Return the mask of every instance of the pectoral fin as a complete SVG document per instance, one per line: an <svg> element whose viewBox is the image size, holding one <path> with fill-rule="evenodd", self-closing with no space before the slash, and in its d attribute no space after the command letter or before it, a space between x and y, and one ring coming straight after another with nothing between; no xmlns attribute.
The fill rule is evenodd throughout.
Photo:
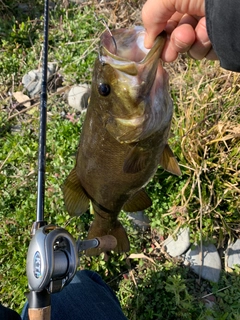
<svg viewBox="0 0 240 320"><path fill-rule="evenodd" d="M151 206L152 205L152 201L151 200L144 189L142 189L136 193L124 204L123 209L125 211L130 212L134 212L143 210Z"/></svg>
<svg viewBox="0 0 240 320"><path fill-rule="evenodd" d="M80 215L85 212L86 212L89 206L89 200L82 187L79 179L74 168L69 175L66 180L63 186L63 192L66 209L70 215Z"/></svg>
<svg viewBox="0 0 240 320"><path fill-rule="evenodd" d="M181 175L181 171L179 167L178 163L171 149L167 143L160 158L160 165L167 171L175 175L179 176Z"/></svg>
<svg viewBox="0 0 240 320"><path fill-rule="evenodd" d="M140 148L136 146L132 148L131 149L128 153L125 161L123 167L123 172L126 173L134 173L132 174L139 172L144 169L149 159L149 152L147 151L145 151Z"/></svg>

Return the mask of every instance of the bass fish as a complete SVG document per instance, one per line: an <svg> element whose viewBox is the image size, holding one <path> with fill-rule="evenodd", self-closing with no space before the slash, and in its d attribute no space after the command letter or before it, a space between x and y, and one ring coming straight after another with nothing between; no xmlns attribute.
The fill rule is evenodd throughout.
<svg viewBox="0 0 240 320"><path fill-rule="evenodd" d="M143 27L138 26L128 29L105 30L100 39L100 45L99 56L96 60L93 72L90 98L80 138L76 160L76 164L64 183L63 190L65 205L70 215L80 215L88 210L90 201L94 214L94 219L87 234L89 239L106 235L112 235L117 239L116 253L129 251L130 247L129 241L125 230L117 218L122 209L128 212L133 212L143 210L151 206L151 201L144 188L156 172L159 164L166 170L177 175L181 174L178 164L168 144L168 139L173 111L173 104L168 91L168 75L161 65L160 55L166 41L166 34L162 33L157 37L153 46L150 50L144 47L144 41L145 31ZM89 249L87 255L97 255L101 253L101 249Z"/></svg>

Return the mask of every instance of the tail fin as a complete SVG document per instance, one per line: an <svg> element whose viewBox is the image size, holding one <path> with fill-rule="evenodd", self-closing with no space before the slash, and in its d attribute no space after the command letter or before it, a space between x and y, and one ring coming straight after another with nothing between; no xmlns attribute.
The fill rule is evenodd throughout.
<svg viewBox="0 0 240 320"><path fill-rule="evenodd" d="M97 237L101 237L107 235L111 235L115 237L117 241L117 244L114 250L117 253L126 252L130 250L130 246L127 234L121 223L117 220L114 224L114 228L109 228L109 223L106 225L100 221L99 220L94 220L89 230L88 235L88 239L92 239ZM98 248L87 249L86 254L89 256L94 256L98 255L103 252L104 252L104 249Z"/></svg>

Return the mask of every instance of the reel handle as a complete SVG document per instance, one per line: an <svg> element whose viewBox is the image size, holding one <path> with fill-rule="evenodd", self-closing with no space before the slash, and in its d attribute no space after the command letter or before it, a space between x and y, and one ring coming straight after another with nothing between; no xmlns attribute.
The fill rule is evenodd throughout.
<svg viewBox="0 0 240 320"><path fill-rule="evenodd" d="M117 245L117 241L115 237L111 235L104 235L106 236L99 237L93 238L95 239L83 240L83 241L79 239L77 242L77 244L78 252L85 251L92 248L98 248L102 250L100 251L109 251L113 250L116 246Z"/></svg>
<svg viewBox="0 0 240 320"><path fill-rule="evenodd" d="M99 243L98 242L98 247L102 249L104 251L110 251L114 249L117 245L117 241L115 237L111 235L106 235L104 236L95 238L97 239Z"/></svg>

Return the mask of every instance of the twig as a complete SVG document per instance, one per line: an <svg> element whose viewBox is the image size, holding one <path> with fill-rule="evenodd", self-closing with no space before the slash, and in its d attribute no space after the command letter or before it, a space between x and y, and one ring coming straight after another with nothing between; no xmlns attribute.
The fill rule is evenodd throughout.
<svg viewBox="0 0 240 320"><path fill-rule="evenodd" d="M199 284L201 281L202 276L203 262L203 251L202 234L202 223L203 211L203 207L201 193L200 176L202 171L202 167L199 173L198 171L197 177L197 181L199 197L200 207L200 254L199 252L200 258L200 263L201 261L199 276Z"/></svg>
<svg viewBox="0 0 240 320"><path fill-rule="evenodd" d="M91 44L84 52L78 59L77 61L79 61L83 59L84 57L85 59L86 54L90 53L89 52L92 48L99 40L100 39L95 39Z"/></svg>
<svg viewBox="0 0 240 320"><path fill-rule="evenodd" d="M34 104L29 107L27 107L27 108L20 111L19 112L12 115L8 117L8 121L9 120L19 115L28 111L34 107L38 105L39 105L40 102L38 102ZM19 105L17 106L22 105L27 102L32 100L33 99L28 99L30 100L27 100L23 102L18 104Z"/></svg>
<svg viewBox="0 0 240 320"><path fill-rule="evenodd" d="M41 101L39 101L34 104L8 117L8 121L9 120L23 113L27 112L34 107L38 106L40 102ZM50 95L49 94L49 99L50 98L55 95L58 95L68 90L70 90L70 87L68 86L64 86L66 87L59 88L59 90ZM33 99L35 100L40 98L38 97L34 97L34 98L27 100L18 104L17 106L23 105L25 103L29 101L32 101Z"/></svg>
<svg viewBox="0 0 240 320"><path fill-rule="evenodd" d="M221 289L220 289L214 293L210 293L205 295L200 298L203 299L209 296L214 295L214 294L222 291L231 287L233 285L230 285L225 287Z"/></svg>
<svg viewBox="0 0 240 320"><path fill-rule="evenodd" d="M4 166L6 162L9 158L13 152L14 151L16 150L12 149L8 154L4 161L2 163L0 167L0 171L1 173L2 169Z"/></svg>
<svg viewBox="0 0 240 320"><path fill-rule="evenodd" d="M92 39L84 39L86 40L82 40L71 42L67 42L63 44L65 45L71 45L83 43L88 42L92 42Z"/></svg>

